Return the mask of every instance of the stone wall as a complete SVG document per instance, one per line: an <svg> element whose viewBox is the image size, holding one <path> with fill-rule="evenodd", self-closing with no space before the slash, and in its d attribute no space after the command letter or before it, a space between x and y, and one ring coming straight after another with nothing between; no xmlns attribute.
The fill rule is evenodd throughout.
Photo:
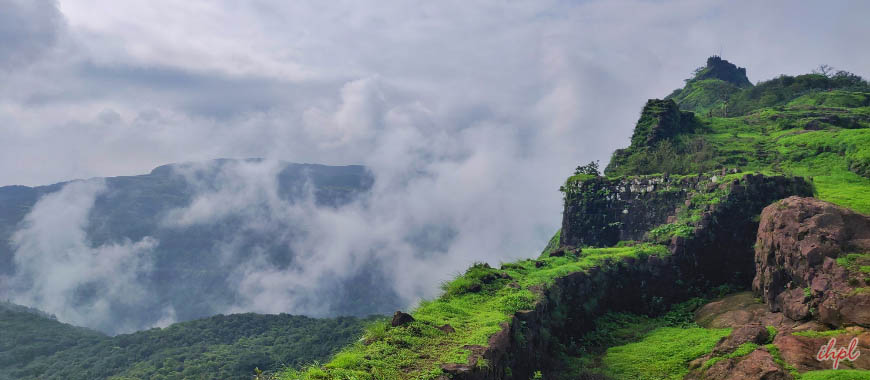
<svg viewBox="0 0 870 380"><path fill-rule="evenodd" d="M611 246L621 240L642 240L646 232L659 225L667 223L668 217L675 214L675 209L686 201L689 194L700 190L710 182L713 176L681 177L654 177L610 179L603 177L597 177L568 184L565 188L565 201L562 225L561 246L593 246L602 247Z"/></svg>

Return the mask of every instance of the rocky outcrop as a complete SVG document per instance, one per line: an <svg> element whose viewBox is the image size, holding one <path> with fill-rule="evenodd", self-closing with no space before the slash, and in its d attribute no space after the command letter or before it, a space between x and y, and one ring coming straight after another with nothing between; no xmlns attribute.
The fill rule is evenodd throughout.
<svg viewBox="0 0 870 380"><path fill-rule="evenodd" d="M565 206L560 241L561 246L611 246L621 240L643 240L648 238L648 232L655 227L674 222L694 232L689 236L683 236L670 242L672 251L679 252L692 262L684 265L694 265L702 276L689 278L704 287L730 282L743 287L751 281L754 273L753 248L758 227L758 216L764 207L777 200L793 195L812 195L812 188L803 178L749 174L741 176L730 171L723 171L688 177L673 177L669 176L613 179L598 177L567 184L565 188Z"/></svg>
<svg viewBox="0 0 870 380"><path fill-rule="evenodd" d="M673 137L681 133L691 132L695 125L695 117L693 112L685 111L681 111L678 106L673 100L649 99L645 105L633 133L631 141L631 147L636 148L647 146L652 146L659 141Z"/></svg>
<svg viewBox="0 0 870 380"><path fill-rule="evenodd" d="M718 79L742 87L751 87L752 83L748 80L745 68L739 67L718 56L712 56L707 59L706 66L697 73L690 81L696 81L712 79Z"/></svg>
<svg viewBox="0 0 870 380"><path fill-rule="evenodd" d="M695 320L698 325L707 328L729 328L738 329L744 326L753 325L770 326L779 331L793 331L824 330L825 326L815 321L795 321L787 317L780 312L771 312L766 305L755 298L751 292L740 292L706 304L696 311Z"/></svg>
<svg viewBox="0 0 870 380"><path fill-rule="evenodd" d="M762 349L758 349L743 357L735 358L728 358L719 361L714 364L707 370L693 372L684 379L688 380L789 380L794 379L787 371L777 364L773 356L766 350Z"/></svg>
<svg viewBox="0 0 870 380"><path fill-rule="evenodd" d="M396 311L391 321L391 326L396 327L405 325L415 321L415 319L409 314L405 313L401 311Z"/></svg>
<svg viewBox="0 0 870 380"><path fill-rule="evenodd" d="M750 292L742 292L705 304L696 313L696 322L703 327L714 328L733 328L732 333L717 344L711 353L695 360L690 363L691 372L685 379L791 379L794 372L803 373L809 371L832 369L831 361L821 361L816 358L820 348L828 344L831 338L836 339L835 348L847 347L853 339L858 338L856 349L862 352L870 352L870 332L860 327L850 327L843 330L829 331L828 327L816 321L793 321L780 312L771 312L760 301L753 299ZM870 370L870 356L861 355L855 360L840 360L840 368ZM754 344L756 348L741 355L734 354L741 346L749 343Z"/></svg>
<svg viewBox="0 0 870 380"><path fill-rule="evenodd" d="M768 305L771 311L781 311L791 319L798 320L813 318L834 327L846 325L870 326L870 294L867 275L839 264L837 260L849 254L870 252L870 217L826 202L811 198L790 197L765 208L761 216L755 251L756 276L753 281L753 289Z"/></svg>

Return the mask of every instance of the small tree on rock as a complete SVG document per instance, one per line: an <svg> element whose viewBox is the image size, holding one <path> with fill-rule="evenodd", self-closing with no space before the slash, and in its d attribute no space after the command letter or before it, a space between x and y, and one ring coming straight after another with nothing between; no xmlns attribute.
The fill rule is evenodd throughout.
<svg viewBox="0 0 870 380"><path fill-rule="evenodd" d="M575 170L574 174L576 175L581 174L585 174L589 175L600 176L599 165L598 160L592 161L586 165L578 166Z"/></svg>

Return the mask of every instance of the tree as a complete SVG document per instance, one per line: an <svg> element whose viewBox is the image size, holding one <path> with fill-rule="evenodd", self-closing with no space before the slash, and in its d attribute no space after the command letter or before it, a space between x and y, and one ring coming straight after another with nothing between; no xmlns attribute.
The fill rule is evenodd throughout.
<svg viewBox="0 0 870 380"><path fill-rule="evenodd" d="M598 160L592 161L587 165L579 166L576 168L574 173L575 175L582 174L592 175L596 176L600 176L599 165Z"/></svg>
<svg viewBox="0 0 870 380"><path fill-rule="evenodd" d="M829 78L832 77L835 69L833 67L826 64L822 64L812 71L815 74L819 74Z"/></svg>

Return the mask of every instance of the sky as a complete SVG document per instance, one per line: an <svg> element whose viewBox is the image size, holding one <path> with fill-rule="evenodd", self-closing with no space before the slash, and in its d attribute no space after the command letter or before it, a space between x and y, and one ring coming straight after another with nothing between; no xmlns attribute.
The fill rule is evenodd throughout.
<svg viewBox="0 0 870 380"><path fill-rule="evenodd" d="M477 259L492 262L536 255L561 223L561 198L558 187L577 165L598 159L604 167L614 149L625 147L645 100L666 96L714 53L746 69L752 83L782 74L805 74L822 63L869 77L870 69L870 36L865 29L870 3L863 1L802 2L788 1L395 1L155 0L0 0L0 185L42 185L79 178L143 174L164 163L252 157L307 163L367 165L376 179L373 198L340 212L306 209L313 240L299 243L307 247L329 247L316 258L322 265L305 273L276 273L252 262L238 287L253 294L233 311L299 312L280 290L302 279L321 278L371 253L354 251L361 242L384 249L373 255L403 274L393 279L408 301L436 294L438 283ZM131 258L123 267L148 269L140 255L159 241L126 242L124 254L112 254L121 246L87 247L86 238L77 233L57 234L48 229L22 229L17 235L19 248L44 252L58 245L40 241L52 235L93 261L105 254ZM67 219L79 224L101 189L100 184L78 185L38 205L30 215L31 226L64 227L37 219L51 217L50 207L80 206ZM399 237L433 227L451 237L437 256L417 255ZM257 178L264 168L241 168L239 179L253 187L271 183ZM270 203L270 199L232 197L237 202ZM273 218L294 212L281 205Z"/></svg>

